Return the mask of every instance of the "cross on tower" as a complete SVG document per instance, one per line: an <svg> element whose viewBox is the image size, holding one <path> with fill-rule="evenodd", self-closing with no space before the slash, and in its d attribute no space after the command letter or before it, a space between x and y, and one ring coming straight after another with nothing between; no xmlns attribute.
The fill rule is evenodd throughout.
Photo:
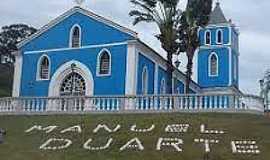
<svg viewBox="0 0 270 160"><path fill-rule="evenodd" d="M86 1L84 0L75 0L73 1L77 4L76 5L80 6Z"/></svg>

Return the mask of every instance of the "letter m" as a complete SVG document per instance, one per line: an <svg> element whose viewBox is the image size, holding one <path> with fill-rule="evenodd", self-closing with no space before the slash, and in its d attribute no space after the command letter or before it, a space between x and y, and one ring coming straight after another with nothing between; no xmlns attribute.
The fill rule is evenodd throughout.
<svg viewBox="0 0 270 160"><path fill-rule="evenodd" d="M39 125L35 125L30 128L26 130L25 129L25 133L29 133L35 130L40 131L45 131L45 133L50 133L51 132L59 126L51 126L43 127Z"/></svg>

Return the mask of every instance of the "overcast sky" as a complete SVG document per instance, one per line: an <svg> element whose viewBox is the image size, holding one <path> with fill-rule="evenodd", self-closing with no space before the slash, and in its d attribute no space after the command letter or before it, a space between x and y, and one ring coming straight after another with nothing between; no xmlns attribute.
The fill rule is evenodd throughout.
<svg viewBox="0 0 270 160"><path fill-rule="evenodd" d="M227 19L232 19L235 24L239 26L241 34L240 37L240 87L243 92L255 94L258 93L259 89L258 80L262 77L265 70L270 67L270 52L268 48L270 45L270 0L221 0L221 7L222 7ZM0 26L16 23L25 23L33 26L39 28L74 6L73 0L2 0L0 4ZM131 25L132 19L127 15L132 6L128 0L86 0L84 7L96 13L134 30L139 33L139 37L145 42L161 53L164 57L165 53L161 48L159 42L153 37L157 33L157 29L155 25L142 24L135 27ZM186 0L181 0L179 7L183 8L186 4ZM184 69L185 65L183 61L181 68Z"/></svg>

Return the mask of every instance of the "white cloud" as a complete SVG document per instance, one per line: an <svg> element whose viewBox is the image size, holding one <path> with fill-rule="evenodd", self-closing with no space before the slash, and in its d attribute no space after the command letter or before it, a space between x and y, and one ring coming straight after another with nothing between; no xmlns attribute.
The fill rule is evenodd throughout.
<svg viewBox="0 0 270 160"><path fill-rule="evenodd" d="M251 93L258 93L259 91L259 85L258 80L262 78L266 68L270 68L270 56L268 50L265 49L270 43L269 35L264 35L260 33L252 32L242 32L241 37L241 47L240 64L240 69L241 89L246 92Z"/></svg>

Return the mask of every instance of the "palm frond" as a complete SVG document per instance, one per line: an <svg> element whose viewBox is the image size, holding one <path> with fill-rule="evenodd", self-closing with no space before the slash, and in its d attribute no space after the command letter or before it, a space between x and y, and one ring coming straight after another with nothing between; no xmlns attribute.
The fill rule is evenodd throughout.
<svg viewBox="0 0 270 160"><path fill-rule="evenodd" d="M150 5L146 4L148 3L143 3L142 0L131 0L129 1L135 5L135 6L139 6L140 7L144 10L148 12L153 12L153 10L154 6Z"/></svg>
<svg viewBox="0 0 270 160"><path fill-rule="evenodd" d="M133 22L133 25L135 25L141 22L153 22L153 19L147 17L139 16L135 18Z"/></svg>

